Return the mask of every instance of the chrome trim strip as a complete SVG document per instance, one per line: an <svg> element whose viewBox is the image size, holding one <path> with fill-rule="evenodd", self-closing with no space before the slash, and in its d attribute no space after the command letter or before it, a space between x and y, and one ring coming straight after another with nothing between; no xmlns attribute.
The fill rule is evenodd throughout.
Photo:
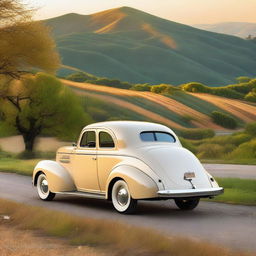
<svg viewBox="0 0 256 256"><path fill-rule="evenodd" d="M54 192L57 194L65 195L69 195L80 196L88 198L101 199L105 199L105 194L90 193L86 192L75 191L71 192Z"/></svg>
<svg viewBox="0 0 256 256"><path fill-rule="evenodd" d="M191 197L210 196L216 196L220 194L224 193L224 189L221 187L217 187L219 188L200 189L195 189L177 190L165 190L159 191L157 192L160 197L178 198L183 197Z"/></svg>

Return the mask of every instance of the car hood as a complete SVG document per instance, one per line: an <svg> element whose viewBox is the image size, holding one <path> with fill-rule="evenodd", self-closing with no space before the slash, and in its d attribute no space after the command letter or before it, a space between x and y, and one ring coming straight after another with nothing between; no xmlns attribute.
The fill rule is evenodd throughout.
<svg viewBox="0 0 256 256"><path fill-rule="evenodd" d="M166 189L188 189L192 188L192 184L188 181L184 179L184 174L188 172L194 172L196 177L192 179L193 185L197 188L208 188L212 187L209 178L208 174L200 162L194 154L188 150L182 147L172 146L158 146L154 147L146 148L140 150L141 154L140 158L149 165L152 170L160 177Z"/></svg>

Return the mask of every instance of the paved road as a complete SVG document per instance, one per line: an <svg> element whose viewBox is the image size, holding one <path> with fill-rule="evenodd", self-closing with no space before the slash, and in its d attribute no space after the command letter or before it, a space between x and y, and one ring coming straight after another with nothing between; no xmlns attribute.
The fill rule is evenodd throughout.
<svg viewBox="0 0 256 256"><path fill-rule="evenodd" d="M256 233L256 207L244 206L239 206L205 202L201 202L198 208L191 212L183 212L177 209L175 205L170 201L148 202L140 202L137 214L128 216L119 214L114 211L110 202L105 201L67 196L56 196L55 200L51 202L44 202L38 199L36 192L31 185L31 178L14 174L0 173L0 197L32 205L41 206L69 213L80 216L86 216L99 219L115 220L137 226L147 227L157 229L160 233L164 233L174 235L188 236L197 239L209 241L229 247L256 251L256 245L255 241Z"/></svg>
<svg viewBox="0 0 256 256"><path fill-rule="evenodd" d="M247 179L256 179L256 165L240 165L222 164L203 164L207 171L216 177L229 177Z"/></svg>

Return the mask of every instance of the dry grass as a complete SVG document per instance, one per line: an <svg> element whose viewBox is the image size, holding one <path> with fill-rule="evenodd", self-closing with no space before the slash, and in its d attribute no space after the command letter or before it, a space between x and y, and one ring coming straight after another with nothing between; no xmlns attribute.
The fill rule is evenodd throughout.
<svg viewBox="0 0 256 256"><path fill-rule="evenodd" d="M196 121L192 121L196 126L201 128L224 129L219 126L213 123L210 117L183 104L173 99L157 94L150 92L145 92L129 90L97 85L86 83L80 83L62 79L61 81L66 85L86 91L90 91L107 93L111 95L118 95L130 97L134 96L135 97L140 97L151 101L158 104L179 115L188 115L193 116ZM176 123L169 120L169 122L175 123L169 126L178 128L182 127ZM111 98L106 98L104 99L111 102L115 98L110 96ZM127 102L123 100L119 104L124 104ZM144 113L144 115L148 117L148 113L144 112ZM143 114L143 112L141 110L139 114ZM142 108L140 109L147 111ZM168 125L165 121L164 123ZM159 120L154 119L157 121Z"/></svg>
<svg viewBox="0 0 256 256"><path fill-rule="evenodd" d="M248 123L249 122L254 122L256 119L256 106L251 105L239 100L230 99L218 96L208 94L200 93L193 93L192 95L201 99L209 102L223 109L228 112L229 112L240 119Z"/></svg>
<svg viewBox="0 0 256 256"><path fill-rule="evenodd" d="M114 222L91 219L71 216L66 214L54 211L50 211L42 208L23 205L4 200L0 200L0 215L5 214L11 216L10 225L22 229L39 230L45 234L53 236L66 238L71 244L78 246L95 246L112 252L108 255L129 255L140 256L145 255L149 256L154 255L163 256L167 255L180 256L214 256L218 255L227 256L248 256L251 254L239 252L235 252L203 242L193 241L189 239L173 237L166 237L152 230L134 227Z"/></svg>
<svg viewBox="0 0 256 256"><path fill-rule="evenodd" d="M0 225L0 232L1 236L0 243L0 256L45 256L46 254L50 256L85 256L83 255L92 256L102 256L106 254L99 252L92 248L84 246L71 246L65 243L62 240L51 237L46 237L27 230L19 230L9 225Z"/></svg>

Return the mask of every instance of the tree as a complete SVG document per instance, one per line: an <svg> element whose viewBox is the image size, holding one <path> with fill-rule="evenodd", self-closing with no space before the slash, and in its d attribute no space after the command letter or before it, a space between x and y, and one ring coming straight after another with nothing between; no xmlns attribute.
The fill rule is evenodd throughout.
<svg viewBox="0 0 256 256"><path fill-rule="evenodd" d="M19 0L1 0L0 3L0 75L7 76L10 80L14 78L19 79L23 74L32 69L39 69L54 73L59 66L59 57L56 51L55 43L49 34L49 29L40 22L33 21L31 17L33 13L31 9L27 9L21 4Z"/></svg>
<svg viewBox="0 0 256 256"><path fill-rule="evenodd" d="M82 127L90 121L88 115L85 114L79 99L69 88L64 86L58 79L50 75L42 73L38 73L36 76L28 75L20 81L13 81L7 88L6 94L7 96L1 99L0 104L2 111L2 121L6 123L11 128L15 128L17 132L23 136L26 151L31 152L33 151L34 143L37 136L41 134L53 135L67 139L74 139L77 135Z"/></svg>

